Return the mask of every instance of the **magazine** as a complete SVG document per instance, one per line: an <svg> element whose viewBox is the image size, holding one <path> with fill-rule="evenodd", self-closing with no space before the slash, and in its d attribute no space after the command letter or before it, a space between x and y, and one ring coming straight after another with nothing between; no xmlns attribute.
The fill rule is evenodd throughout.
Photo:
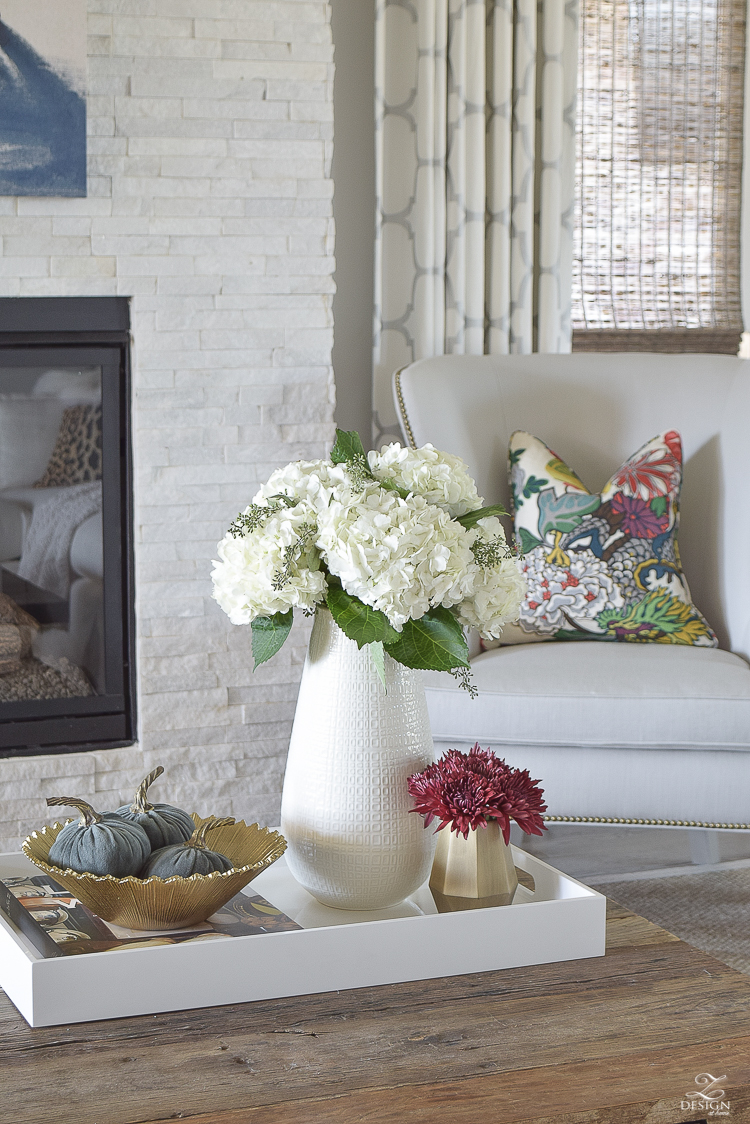
<svg viewBox="0 0 750 1124"><path fill-rule="evenodd" d="M8 877L0 882L0 911L28 937L38 951L45 957L109 951L125 948L177 944L189 941L222 939L232 937L297 930L301 927L258 894L239 893L206 921L183 929L164 931L143 931L125 928L102 920L85 907L80 901L46 874L25 877Z"/></svg>

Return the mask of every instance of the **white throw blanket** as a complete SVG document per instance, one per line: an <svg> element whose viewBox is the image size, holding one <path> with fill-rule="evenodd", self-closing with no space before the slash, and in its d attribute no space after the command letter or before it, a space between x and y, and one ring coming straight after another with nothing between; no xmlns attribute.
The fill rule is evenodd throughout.
<svg viewBox="0 0 750 1124"><path fill-rule="evenodd" d="M69 558L72 541L78 526L102 509L102 490L100 481L54 489L54 494L42 498L34 504L32 518L25 538L23 551L18 570L18 576L63 598L67 597L70 585L70 571Z"/></svg>

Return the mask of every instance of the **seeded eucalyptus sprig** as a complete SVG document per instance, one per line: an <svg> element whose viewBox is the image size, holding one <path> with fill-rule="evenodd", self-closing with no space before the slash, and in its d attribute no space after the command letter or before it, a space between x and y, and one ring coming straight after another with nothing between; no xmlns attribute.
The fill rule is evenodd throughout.
<svg viewBox="0 0 750 1124"><path fill-rule="evenodd" d="M227 530L233 537L238 538L250 533L265 523L271 516L285 507L289 508L297 505L295 500L283 494L279 494L269 498L267 507L252 502L246 510L238 515Z"/></svg>
<svg viewBox="0 0 750 1124"><path fill-rule="evenodd" d="M315 524L304 522L300 525L298 535L294 542L284 547L282 568L276 571L273 578L272 587L275 591L281 591L291 578L293 565L308 549L317 532Z"/></svg>
<svg viewBox="0 0 750 1124"><path fill-rule="evenodd" d="M477 539L470 548L477 564L483 568L491 568L512 557L513 553L504 539L500 535L487 540Z"/></svg>

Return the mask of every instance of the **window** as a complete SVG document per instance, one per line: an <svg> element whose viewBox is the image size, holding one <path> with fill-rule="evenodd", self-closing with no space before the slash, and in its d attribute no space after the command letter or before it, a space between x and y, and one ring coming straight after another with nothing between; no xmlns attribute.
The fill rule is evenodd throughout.
<svg viewBox="0 0 750 1124"><path fill-rule="evenodd" d="M572 317L574 350L737 351L742 326L739 264L745 21L745 0L581 0L577 124L577 165Z"/></svg>

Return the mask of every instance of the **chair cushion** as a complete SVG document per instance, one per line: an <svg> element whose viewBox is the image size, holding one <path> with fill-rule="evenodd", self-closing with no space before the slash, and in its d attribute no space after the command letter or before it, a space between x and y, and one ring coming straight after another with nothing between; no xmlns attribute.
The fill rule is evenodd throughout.
<svg viewBox="0 0 750 1124"><path fill-rule="evenodd" d="M750 750L750 667L742 657L719 649L658 644L636 645L584 641L567 643L515 645L489 651L472 660L472 672L479 694L474 701L447 676L434 672L424 673L433 736L437 742L561 746L723 749Z"/></svg>
<svg viewBox="0 0 750 1124"><path fill-rule="evenodd" d="M539 439L521 430L512 434L509 451L516 534L520 542L528 588L520 613L520 628L508 630L503 642L527 642L530 634L536 639L626 641L705 646L719 645L708 623L693 605L680 562L677 540L683 447L678 433L670 429L647 442L613 474L600 493L592 494L570 468Z"/></svg>

